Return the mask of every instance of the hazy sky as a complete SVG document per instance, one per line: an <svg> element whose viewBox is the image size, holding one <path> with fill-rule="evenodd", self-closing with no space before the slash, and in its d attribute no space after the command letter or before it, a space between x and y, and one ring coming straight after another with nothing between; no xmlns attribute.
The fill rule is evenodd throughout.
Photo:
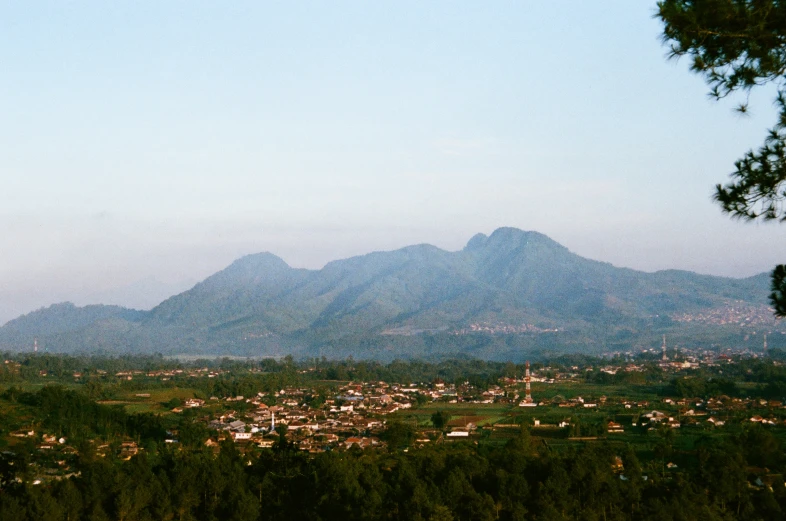
<svg viewBox="0 0 786 521"><path fill-rule="evenodd" d="M710 201L714 184L726 181L735 159L760 142L775 118L770 91L753 92L750 117L736 116L733 101L710 102L702 78L689 73L687 61L667 62L652 1L452 2L111 2L0 2L0 322L57 301L148 306L222 268L243 254L270 250L294 266L316 268L333 259L425 242L450 250L460 249L473 234L505 226L541 231L583 256L643 270L678 268L719 275L749 276L786 260L785 227L733 222Z"/></svg>

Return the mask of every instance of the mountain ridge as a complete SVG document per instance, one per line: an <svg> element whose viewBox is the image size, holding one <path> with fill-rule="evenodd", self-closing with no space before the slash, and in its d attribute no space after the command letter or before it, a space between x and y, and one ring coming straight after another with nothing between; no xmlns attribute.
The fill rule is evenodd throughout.
<svg viewBox="0 0 786 521"><path fill-rule="evenodd" d="M500 227L489 235L475 234L460 251L447 251L426 243L332 261L319 270L293 268L270 251L244 256L185 291L166 299L148 312L112 307L42 310L17 318L0 328L0 349L20 349L30 345L29 335L38 332L41 342L55 350L93 349L98 344L120 352L150 351L276 355L294 353L303 356L340 356L348 354L373 358L438 354L445 350L494 358L534 349L594 350L625 345L619 338L648 338L660 331L688 338L686 331L700 323L687 318L733 307L735 302L764 321L769 279L764 274L737 280L670 269L648 273L584 258L539 232ZM701 329L713 339L740 334L732 328L708 328ZM476 330L491 332L485 336L465 333Z"/></svg>

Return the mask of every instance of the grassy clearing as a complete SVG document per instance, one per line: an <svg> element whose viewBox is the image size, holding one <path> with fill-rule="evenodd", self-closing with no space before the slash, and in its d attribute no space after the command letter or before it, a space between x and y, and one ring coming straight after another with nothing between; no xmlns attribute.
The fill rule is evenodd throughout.
<svg viewBox="0 0 786 521"><path fill-rule="evenodd" d="M70 390L79 390L82 386L82 382L76 382L70 379L66 380L62 379L55 379L53 378L49 381L38 381L32 382L26 381L11 383L0 387L0 392L12 386L20 389L25 392L29 392L34 393L47 386L57 385Z"/></svg>
<svg viewBox="0 0 786 521"><path fill-rule="evenodd" d="M453 427L463 427L471 423L479 427L487 425L492 425L499 422L503 419L503 416L479 415L451 415L448 426Z"/></svg>
<svg viewBox="0 0 786 521"><path fill-rule="evenodd" d="M130 414L155 413L169 413L170 411L165 410L163 407L151 404L145 403L133 403L125 406L126 412Z"/></svg>
<svg viewBox="0 0 786 521"><path fill-rule="evenodd" d="M560 397L566 399L582 397L589 401L605 396L609 398L622 398L633 401L652 400L657 400L659 396L660 386L644 385L603 385L579 382L562 382L555 384L549 384L538 382L532 384L532 393L534 398L539 401L547 401Z"/></svg>
<svg viewBox="0 0 786 521"><path fill-rule="evenodd" d="M474 423L477 427L501 422L509 416L509 411L513 408L509 405L460 403L452 404L436 402L416 408L395 413L390 417L402 421L415 423L421 427L431 427L431 415L438 411L444 411L450 414L448 425L452 427L462 427L468 423Z"/></svg>
<svg viewBox="0 0 786 521"><path fill-rule="evenodd" d="M124 405L127 413L144 413L171 414L171 411L163 405L173 399L185 400L196 397L197 390L190 388L171 387L173 388L135 389L137 390L127 391L118 396L119 399L115 400L100 402L101 403ZM148 394L150 396L138 396Z"/></svg>
<svg viewBox="0 0 786 521"><path fill-rule="evenodd" d="M176 398L182 400L193 398L197 392L193 389L189 388L172 387L172 388L141 389L125 392L119 397L127 402L138 403L164 403ZM149 397L139 395L149 394Z"/></svg>

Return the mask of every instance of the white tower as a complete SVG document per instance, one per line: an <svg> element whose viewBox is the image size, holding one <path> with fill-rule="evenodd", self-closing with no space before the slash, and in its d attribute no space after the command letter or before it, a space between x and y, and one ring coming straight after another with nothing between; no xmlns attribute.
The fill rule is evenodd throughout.
<svg viewBox="0 0 786 521"><path fill-rule="evenodd" d="M34 337L34 352L37 352L38 350L38 348L37 337Z"/></svg>
<svg viewBox="0 0 786 521"><path fill-rule="evenodd" d="M525 403L533 403L533 399L531 393L531 383L530 366L530 362L528 361L526 362L525 381L525 392L526 390L525 399Z"/></svg>
<svg viewBox="0 0 786 521"><path fill-rule="evenodd" d="M271 416L271 432L275 432L275 413L272 413Z"/></svg>
<svg viewBox="0 0 786 521"><path fill-rule="evenodd" d="M667 348L666 344L666 340L665 333L662 338L662 360L667 362L668 358L666 352Z"/></svg>

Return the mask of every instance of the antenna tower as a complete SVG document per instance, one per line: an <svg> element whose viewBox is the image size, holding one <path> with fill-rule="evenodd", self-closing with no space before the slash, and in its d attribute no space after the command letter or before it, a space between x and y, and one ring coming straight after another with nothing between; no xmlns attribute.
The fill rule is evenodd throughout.
<svg viewBox="0 0 786 521"><path fill-rule="evenodd" d="M38 350L38 348L37 337L34 337L34 352L37 352Z"/></svg>
<svg viewBox="0 0 786 521"><path fill-rule="evenodd" d="M667 350L665 333L662 338L662 360L667 362L668 358L666 352Z"/></svg>

